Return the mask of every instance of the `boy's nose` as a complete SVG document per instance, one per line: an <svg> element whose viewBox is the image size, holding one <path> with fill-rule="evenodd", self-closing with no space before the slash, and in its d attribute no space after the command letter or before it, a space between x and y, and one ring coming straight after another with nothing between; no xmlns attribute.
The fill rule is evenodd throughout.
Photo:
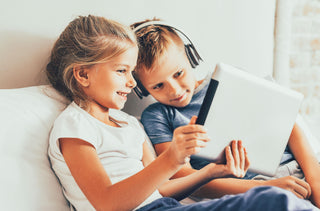
<svg viewBox="0 0 320 211"><path fill-rule="evenodd" d="M172 82L168 83L168 94L172 96L176 96L180 89L180 85L176 82Z"/></svg>

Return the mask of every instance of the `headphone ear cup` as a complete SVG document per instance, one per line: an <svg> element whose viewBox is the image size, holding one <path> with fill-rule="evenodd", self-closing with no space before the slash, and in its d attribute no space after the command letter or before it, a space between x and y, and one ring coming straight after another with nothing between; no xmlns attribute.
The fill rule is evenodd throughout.
<svg viewBox="0 0 320 211"><path fill-rule="evenodd" d="M133 90L137 96L141 99L144 97L146 97L150 94L149 93L142 84L140 80L134 75L136 74L133 74L133 76L137 84L136 87L133 88Z"/></svg>
<svg viewBox="0 0 320 211"><path fill-rule="evenodd" d="M192 68L194 68L199 65L199 59L201 59L199 55L196 51L194 47L190 44L186 44L188 45L185 45L185 48L186 54L190 63Z"/></svg>

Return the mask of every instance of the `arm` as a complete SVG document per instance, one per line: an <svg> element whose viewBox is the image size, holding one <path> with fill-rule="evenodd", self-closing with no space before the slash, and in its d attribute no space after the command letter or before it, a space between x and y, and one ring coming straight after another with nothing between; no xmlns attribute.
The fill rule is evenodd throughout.
<svg viewBox="0 0 320 211"><path fill-rule="evenodd" d="M226 155L227 165L219 165L212 163L206 167L198 171L194 171L194 173L185 176L170 180L160 187L160 191L162 195L167 196L174 197L178 199L181 199L187 196L204 184L208 182L214 178L230 176L244 176L249 164L245 151L240 142L233 141L231 147L226 147ZM180 143L186 142L190 136L194 137L197 142L202 141L206 142L208 139L206 132L202 126L198 125L190 125L177 128L174 133L173 140L170 145L165 151L165 152L173 146ZM197 119L194 117L191 121L191 123ZM144 155L148 155L151 153L145 152ZM194 127L191 132L190 127ZM150 163L148 161L143 163ZM205 145L201 145L202 147ZM238 151L238 147L240 148Z"/></svg>
<svg viewBox="0 0 320 211"><path fill-rule="evenodd" d="M164 113L171 113L166 107L157 105L157 107L155 106L147 108L143 113L141 117L141 121L143 124L147 133L151 137L162 137L151 141L157 142L161 142L165 141L164 143L156 144L154 146L157 153L159 155L165 151L170 145L173 138L173 132L170 123L175 120L170 119L170 115L164 115ZM220 197L226 194L241 193L246 191L256 185L252 183L262 183L259 181L252 182L238 179L226 178L222 179L215 179L201 187L199 191L198 189L194 194L200 197L207 198L215 198ZM173 178L180 178L191 174L198 171L191 168L190 163L186 163L180 170Z"/></svg>
<svg viewBox="0 0 320 211"><path fill-rule="evenodd" d="M198 174L188 175L188 176L176 179L168 180L161 186L159 187L159 191L163 196L175 198L179 200L184 198L190 194L199 187L207 182L211 179L208 171L200 171L196 173ZM149 149L149 147L146 142L145 144L144 142L143 162L145 166L148 166L154 159L153 155L152 154Z"/></svg>
<svg viewBox="0 0 320 211"><path fill-rule="evenodd" d="M208 181L208 183L204 185L193 194L198 197L205 198L216 198L221 197L228 194L234 194L241 193L245 192L251 188L256 186L263 185L263 181L245 180L234 178L221 178L222 177L220 174L220 178L216 176L214 180ZM208 171L208 169L217 168L220 166L213 163L206 166L200 170L193 169L190 164L191 163L187 163L171 178L181 178L186 177L189 175L195 174L200 171ZM164 142L166 143L156 144L155 147L157 154L160 154L166 150L170 146L171 142ZM216 170L219 172L219 169Z"/></svg>
<svg viewBox="0 0 320 211"><path fill-rule="evenodd" d="M310 184L312 192L311 199L315 204L316 206L320 207L320 181L319 177L320 173L320 166L318 161L304 135L303 132L297 124L295 124L290 137L289 140L289 146L295 158L299 164L305 176L306 181Z"/></svg>
<svg viewBox="0 0 320 211"><path fill-rule="evenodd" d="M84 194L93 206L98 210L130 210L136 207L140 204L157 189L158 189L185 163L185 159L196 152L197 147L203 147L198 138L202 128L196 125L189 125L184 128L186 133L183 137L178 140L174 141L172 145L161 155L151 162L150 153L146 153L146 142L143 146L144 152L142 163L147 166L143 170L128 178L117 183L112 184L108 175L100 161L95 149L91 144L83 140L74 138L59 138L61 152L70 171L76 182ZM205 141L205 139L199 137Z"/></svg>
<svg viewBox="0 0 320 211"><path fill-rule="evenodd" d="M175 160L170 153L163 153L163 156L159 156L155 161L151 163L142 171L122 181L115 184L112 184L98 157L94 147L89 143L79 139L65 138L60 138L60 148L66 162L70 170L72 175L80 188L92 205L98 210L131 210L139 205L171 176L176 172L180 165Z"/></svg>
<svg viewBox="0 0 320 211"><path fill-rule="evenodd" d="M225 195L232 194L236 194L245 192L254 187L259 186L276 186L290 191L300 198L307 198L310 194L311 190L308 184L302 180L291 176L265 181L259 180L247 180L235 178L217 178L212 180L193 193L193 195L198 197L205 198L216 198L221 197ZM198 170L193 169L189 163L186 163L172 178L178 178L185 177L198 171ZM161 154L163 152L169 147L171 142L164 142L166 143L156 144L155 147L157 154ZM202 169L209 168L214 168L214 166L209 166L210 164Z"/></svg>
<svg viewBox="0 0 320 211"><path fill-rule="evenodd" d="M249 166L249 161L246 153L241 141L232 141L231 147L227 146L225 150L226 154L226 164L218 164L212 163L208 165L200 170L196 170L192 169L189 163L185 164L179 172L175 174L171 182L175 184L173 187L177 188L180 186L184 187L181 189L186 189L186 186L189 187L194 183L199 183L199 181L202 181L201 185L206 184L202 187L200 191L197 191L197 195L205 192L205 197L210 198L221 196L216 190L210 181L215 181L219 179L211 180L215 178L230 177L243 177L245 174ZM157 152L161 146L167 148L163 148L164 151L171 146L171 142L169 142L164 144L156 145ZM247 191L250 188L248 182L243 182L241 188L242 188L239 192L244 192L245 187ZM184 127L180 127L175 130L174 139L180 130ZM227 184L231 179L224 179L223 181ZM234 187L232 183L228 183L229 187ZM196 188L192 188L190 192L196 191ZM240 184L236 186L239 189Z"/></svg>

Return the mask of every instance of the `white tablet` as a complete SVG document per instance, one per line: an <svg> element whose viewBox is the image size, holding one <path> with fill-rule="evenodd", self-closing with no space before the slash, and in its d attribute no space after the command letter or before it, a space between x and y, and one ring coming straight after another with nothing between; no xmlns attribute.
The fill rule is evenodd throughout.
<svg viewBox="0 0 320 211"><path fill-rule="evenodd" d="M199 112L197 123L205 125L208 130L208 134L211 140L199 153L195 155L209 160L215 162L224 159L224 149L233 140L242 140L244 146L246 147L250 161L250 171L270 176L274 175L278 167L293 127L303 98L302 94L272 82L226 64L218 64L212 75L211 81L202 106Z"/></svg>

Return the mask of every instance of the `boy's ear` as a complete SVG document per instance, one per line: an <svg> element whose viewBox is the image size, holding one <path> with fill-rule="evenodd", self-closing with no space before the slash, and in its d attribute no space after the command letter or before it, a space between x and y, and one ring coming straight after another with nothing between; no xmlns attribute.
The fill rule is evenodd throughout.
<svg viewBox="0 0 320 211"><path fill-rule="evenodd" d="M88 87L90 83L89 84L88 75L88 71L89 69L82 66L74 66L73 70L73 74L78 83L84 87Z"/></svg>

